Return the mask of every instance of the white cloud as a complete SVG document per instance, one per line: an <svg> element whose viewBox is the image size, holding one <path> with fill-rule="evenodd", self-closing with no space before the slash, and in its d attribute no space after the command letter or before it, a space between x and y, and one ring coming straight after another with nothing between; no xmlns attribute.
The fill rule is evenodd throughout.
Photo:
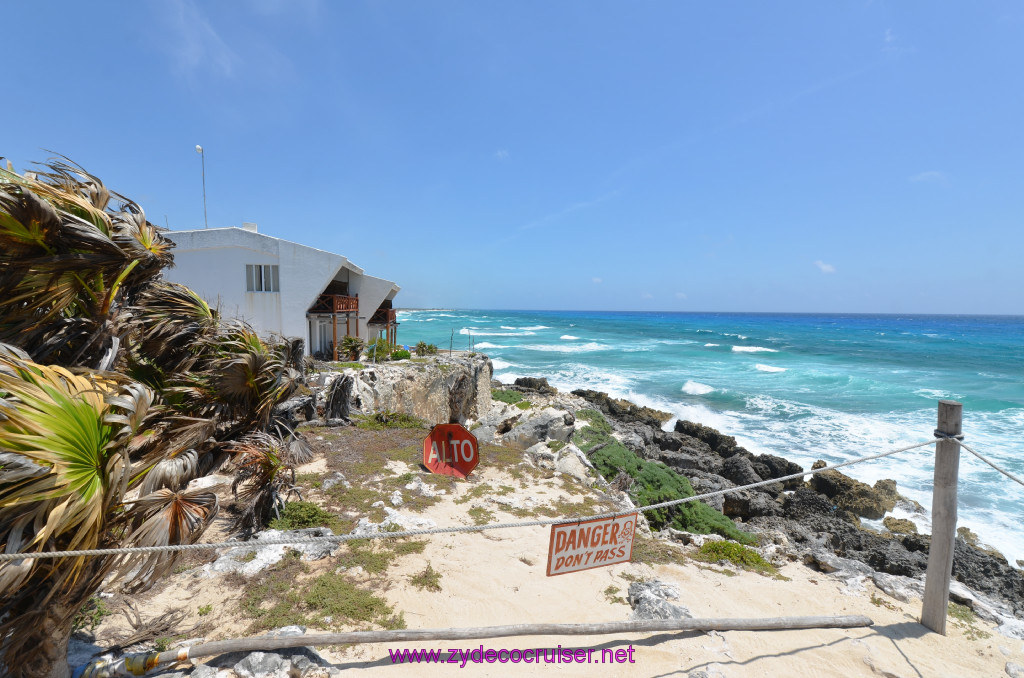
<svg viewBox="0 0 1024 678"><path fill-rule="evenodd" d="M926 182L935 183L944 183L947 181L947 177L945 173L935 170L929 170L909 177L909 181L916 183Z"/></svg>
<svg viewBox="0 0 1024 678"><path fill-rule="evenodd" d="M226 77L232 76L236 67L241 61L237 53L228 46L211 24L200 8L191 0L174 0L163 7L169 16L169 24L174 34L172 40L166 45L178 68L186 74L204 70Z"/></svg>
<svg viewBox="0 0 1024 678"><path fill-rule="evenodd" d="M493 154L495 159L499 161L504 161L509 159L509 152L505 149L499 149Z"/></svg>
<svg viewBox="0 0 1024 678"><path fill-rule="evenodd" d="M818 260L813 263L820 269L821 273L830 274L835 273L836 271L835 267L820 260Z"/></svg>
<svg viewBox="0 0 1024 678"><path fill-rule="evenodd" d="M676 292L674 296L678 299L686 299L687 297L686 293L682 292Z"/></svg>
<svg viewBox="0 0 1024 678"><path fill-rule="evenodd" d="M896 41L896 36L893 32L891 28L890 29L886 29L884 38L886 43L890 44Z"/></svg>
<svg viewBox="0 0 1024 678"><path fill-rule="evenodd" d="M600 284L603 282L602 278L598 277L593 277L592 279L592 283L595 284Z"/></svg>
<svg viewBox="0 0 1024 678"><path fill-rule="evenodd" d="M648 292L646 292L642 294L642 298L646 300L653 299L654 295Z"/></svg>

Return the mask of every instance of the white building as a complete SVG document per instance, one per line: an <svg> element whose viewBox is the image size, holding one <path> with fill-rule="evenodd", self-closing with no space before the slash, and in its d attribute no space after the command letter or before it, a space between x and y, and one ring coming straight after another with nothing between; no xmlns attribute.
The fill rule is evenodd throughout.
<svg viewBox="0 0 1024 678"><path fill-rule="evenodd" d="M224 316L241 318L260 333L304 338L306 354L327 352L347 334L371 341L381 336L397 344L397 324L391 302L400 289L394 282L371 276L343 256L258 233L256 224L245 223L242 228L216 228L166 232L165 236L177 244L174 250L175 266L164 273L166 279L188 285Z"/></svg>

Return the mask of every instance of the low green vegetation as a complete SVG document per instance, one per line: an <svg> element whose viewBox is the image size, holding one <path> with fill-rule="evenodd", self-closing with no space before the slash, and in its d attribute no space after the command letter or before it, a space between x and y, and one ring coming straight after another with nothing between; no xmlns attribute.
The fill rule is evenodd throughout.
<svg viewBox="0 0 1024 678"><path fill-rule="evenodd" d="M300 560L297 552L291 551L285 558L245 583L239 604L241 610L251 621L248 632L255 633L290 625L298 625L328 628L367 624L389 629L406 628L403 615L395 613L385 600L358 586L342 573L327 573L308 579L309 567Z"/></svg>
<svg viewBox="0 0 1024 678"><path fill-rule="evenodd" d="M694 559L710 563L725 561L744 569L768 576L778 576L777 569L756 552L740 544L728 541L710 541L704 543L693 557Z"/></svg>
<svg viewBox="0 0 1024 678"><path fill-rule="evenodd" d="M483 507L473 507L467 511L467 515L472 519L475 525L485 525L494 521L495 516L494 513Z"/></svg>
<svg viewBox="0 0 1024 678"><path fill-rule="evenodd" d="M198 607L197 611L199 616L205 616L212 612L213 606L209 604Z"/></svg>
<svg viewBox="0 0 1024 678"><path fill-rule="evenodd" d="M419 419L415 417L404 413L390 412L385 411L370 415L364 415L355 417L357 427L362 429L373 430L381 430L397 428L415 429L418 428L426 428L424 423Z"/></svg>
<svg viewBox="0 0 1024 678"><path fill-rule="evenodd" d="M514 404L523 400L523 395L517 391L502 389L491 389L492 399L508 404Z"/></svg>
<svg viewBox="0 0 1024 678"><path fill-rule="evenodd" d="M548 448L553 452L557 452L563 448L566 443L562 441L558 440L552 440L547 442Z"/></svg>
<svg viewBox="0 0 1024 678"><path fill-rule="evenodd" d="M403 349L397 349L392 351L390 355L390 360L400 360L407 359L411 358L411 352L407 350Z"/></svg>
<svg viewBox="0 0 1024 678"><path fill-rule="evenodd" d="M575 416L591 424L574 432L573 442L589 456L595 467L605 479L611 481L622 471L635 480L630 492L637 504L643 506L695 495L687 478L670 469L662 463L641 459L611 436L611 427L600 413L594 410L580 410ZM667 526L694 533L715 533L745 544L756 543L753 536L738 529L732 520L702 502L694 501L645 512L653 530L660 530Z"/></svg>
<svg viewBox="0 0 1024 678"><path fill-rule="evenodd" d="M681 550L665 541L636 535L634 538L631 562L651 565L677 563L683 561L683 554Z"/></svg>
<svg viewBox="0 0 1024 678"><path fill-rule="evenodd" d="M269 523L270 529L286 530L300 529L314 527L330 527L337 521L338 517L315 504L305 501L296 501L286 503L279 517Z"/></svg>
<svg viewBox="0 0 1024 678"><path fill-rule="evenodd" d="M363 363L354 361L350 361L348 362L335 362L331 363L331 366L334 370L339 371L346 369L353 369L360 370L364 369L365 365Z"/></svg>
<svg viewBox="0 0 1024 678"><path fill-rule="evenodd" d="M91 634L95 632L103 618L111 614L111 612L102 599L97 595L91 597L74 618L72 624L72 629L74 633L80 630L86 630Z"/></svg>
<svg viewBox="0 0 1024 678"><path fill-rule="evenodd" d="M440 573L433 569L429 561L425 569L421 572L409 578L411 584L420 589L437 592L442 590L440 583Z"/></svg>
<svg viewBox="0 0 1024 678"><path fill-rule="evenodd" d="M525 400L521 400L513 405L522 410L530 409L532 405L529 401Z"/></svg>
<svg viewBox="0 0 1024 678"><path fill-rule="evenodd" d="M611 603L618 603L627 604L627 602L622 596L616 595L622 590L613 585L609 585L603 592L607 600Z"/></svg>
<svg viewBox="0 0 1024 678"><path fill-rule="evenodd" d="M967 606L952 602L950 602L948 608L948 613L955 623L964 633L965 637L971 640L978 640L990 638L991 634L977 627L978 619L974 612Z"/></svg>
<svg viewBox="0 0 1024 678"><path fill-rule="evenodd" d="M366 344L364 354L367 360L378 363L386 361L390 359L392 353L399 348L391 344L382 338L378 338L376 341Z"/></svg>

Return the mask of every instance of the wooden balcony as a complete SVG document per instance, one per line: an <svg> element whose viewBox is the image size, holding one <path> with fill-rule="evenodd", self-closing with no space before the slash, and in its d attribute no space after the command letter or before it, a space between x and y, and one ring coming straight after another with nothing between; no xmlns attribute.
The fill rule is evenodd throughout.
<svg viewBox="0 0 1024 678"><path fill-rule="evenodd" d="M397 322L397 311L394 309L379 308L372 316L369 322L371 324L391 325Z"/></svg>
<svg viewBox="0 0 1024 678"><path fill-rule="evenodd" d="M324 294L319 297L308 312L313 314L352 313L357 313L359 309L358 297Z"/></svg>

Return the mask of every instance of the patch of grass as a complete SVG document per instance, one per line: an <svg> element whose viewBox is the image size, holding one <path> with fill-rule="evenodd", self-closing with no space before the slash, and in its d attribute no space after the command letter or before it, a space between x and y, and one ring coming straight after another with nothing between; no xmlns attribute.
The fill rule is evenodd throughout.
<svg viewBox="0 0 1024 678"><path fill-rule="evenodd" d="M347 621L369 623L382 626L386 629L406 628L403 615L395 616L393 608L383 599L368 591L359 588L341 574L324 574L312 580L300 596L301 604L313 614L313 625L322 626L326 624L325 617L331 617L334 625Z"/></svg>
<svg viewBox="0 0 1024 678"><path fill-rule="evenodd" d="M385 411L374 414L358 416L354 417L358 428L369 430L382 430L394 428L402 428L411 429L426 428L425 424L419 419L410 415L404 413L390 412Z"/></svg>
<svg viewBox="0 0 1024 678"><path fill-rule="evenodd" d="M481 446L480 452L481 458L481 463L507 471L511 473L511 467L515 467L522 463L524 459L523 452L506 447L486 444Z"/></svg>
<svg viewBox="0 0 1024 678"><path fill-rule="evenodd" d="M978 640L990 638L991 634L977 627L977 618L974 612L966 606L950 602L948 608L948 615L955 621L957 626L963 631L966 638L970 640Z"/></svg>
<svg viewBox="0 0 1024 678"><path fill-rule="evenodd" d="M429 561L426 567L422 572L410 577L409 580L413 585L420 589L437 592L442 590L440 583L440 573L433 569Z"/></svg>
<svg viewBox="0 0 1024 678"><path fill-rule="evenodd" d="M427 541L423 540L406 540L402 541L396 541L387 545L398 557L409 555L422 553L427 545Z"/></svg>
<svg viewBox="0 0 1024 678"><path fill-rule="evenodd" d="M94 633L104 618L112 613L100 596L94 594L86 603L76 615L72 622L72 632L87 629L89 633Z"/></svg>
<svg viewBox="0 0 1024 678"><path fill-rule="evenodd" d="M296 475L296 484L311 488L318 489L322 488L322 475L318 473L304 473Z"/></svg>
<svg viewBox="0 0 1024 678"><path fill-rule="evenodd" d="M299 552L289 551L283 559L255 577L244 586L239 606L243 613L252 620L249 631L256 632L292 625L303 625L308 622L300 607L300 596L294 584L301 574L308 573L308 567L299 560Z"/></svg>
<svg viewBox="0 0 1024 678"><path fill-rule="evenodd" d="M481 498L494 493L493 487L485 483L480 483L473 487L460 497L454 500L454 503L459 504L466 503L474 499Z"/></svg>
<svg viewBox="0 0 1024 678"><path fill-rule="evenodd" d="M565 442L557 440L552 440L547 443L548 448L553 452L557 452L563 448L566 444Z"/></svg>
<svg viewBox="0 0 1024 678"><path fill-rule="evenodd" d="M717 563L721 561L726 561L746 570L753 571L768 576L774 576L778 575L777 569L756 552L740 544L728 541L704 542L693 559L711 563Z"/></svg>
<svg viewBox="0 0 1024 678"><path fill-rule="evenodd" d="M367 573L378 574L385 572L396 556L395 551L380 546L372 542L349 542L347 550L338 556L337 563L349 569L360 566Z"/></svg>
<svg viewBox="0 0 1024 678"><path fill-rule="evenodd" d="M170 649L172 639L165 637L160 637L155 639L153 643L153 647L156 652L164 652Z"/></svg>
<svg viewBox="0 0 1024 678"><path fill-rule="evenodd" d="M197 611L199 616L205 616L212 612L213 606L210 604L198 607Z"/></svg>
<svg viewBox="0 0 1024 678"><path fill-rule="evenodd" d="M618 603L627 604L627 601L623 597L616 595L622 590L610 584L603 592L607 600L611 603Z"/></svg>
<svg viewBox="0 0 1024 678"><path fill-rule="evenodd" d="M492 399L508 404L515 404L523 400L523 395L517 391L501 389L492 389L491 391Z"/></svg>
<svg viewBox="0 0 1024 678"><path fill-rule="evenodd" d="M330 527L338 517L311 502L301 501L286 503L279 517L269 523L270 529L286 530L300 529L314 527Z"/></svg>
<svg viewBox="0 0 1024 678"><path fill-rule="evenodd" d="M525 400L521 400L513 405L522 410L531 409L532 405L529 401Z"/></svg>
<svg viewBox="0 0 1024 678"><path fill-rule="evenodd" d="M333 362L329 363L332 369L339 371L350 368L352 369L361 370L365 368L365 364L358 362Z"/></svg>
<svg viewBox="0 0 1024 678"><path fill-rule="evenodd" d="M254 550L246 553L239 557L237 561L244 563L252 562L256 557L256 551Z"/></svg>
<svg viewBox="0 0 1024 678"><path fill-rule="evenodd" d="M494 513L483 507L475 507L468 510L467 513L473 520L475 525L484 525L493 521L495 517Z"/></svg>
<svg viewBox="0 0 1024 678"><path fill-rule="evenodd" d="M632 557L632 562L653 565L659 564L678 563L684 559L684 554L678 549L661 540L635 535L633 544Z"/></svg>

